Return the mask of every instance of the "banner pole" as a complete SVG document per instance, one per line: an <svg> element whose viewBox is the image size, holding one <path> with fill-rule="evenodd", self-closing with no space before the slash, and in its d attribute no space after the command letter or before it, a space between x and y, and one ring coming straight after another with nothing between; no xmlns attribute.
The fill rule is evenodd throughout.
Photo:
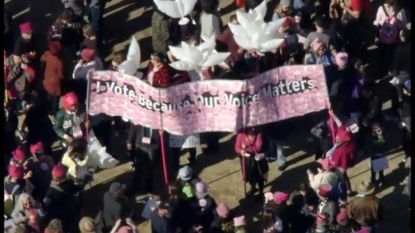
<svg viewBox="0 0 415 233"><path fill-rule="evenodd" d="M166 160L165 146L164 137L164 133L163 131L159 131L160 135L161 144L162 162L164 177L165 183L168 190L169 185L168 172ZM160 116L161 130L163 130L163 125L162 114L160 111ZM161 103L161 91L159 88L159 99Z"/></svg>
<svg viewBox="0 0 415 233"><path fill-rule="evenodd" d="M87 76L87 85L86 102L86 117L85 115L86 122L89 122L88 124L89 124L87 128L86 129L86 133L87 147L88 149L87 149L89 152L89 136L90 124L89 114L90 96L90 89L91 85L92 72L90 72ZM88 183L90 189L92 186L92 181L89 181Z"/></svg>

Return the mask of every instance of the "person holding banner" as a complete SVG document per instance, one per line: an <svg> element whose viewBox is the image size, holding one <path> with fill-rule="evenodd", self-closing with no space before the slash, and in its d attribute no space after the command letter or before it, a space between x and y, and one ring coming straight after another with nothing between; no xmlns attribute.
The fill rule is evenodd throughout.
<svg viewBox="0 0 415 233"><path fill-rule="evenodd" d="M63 98L63 108L59 110L54 119L53 129L60 139L64 147L67 147L74 139L79 138L85 137L87 128L89 128L89 121L87 121L86 110L84 105L79 104L78 97L72 92L67 94Z"/></svg>
<svg viewBox="0 0 415 233"><path fill-rule="evenodd" d="M251 187L246 196L252 196L259 190L259 194L257 197L258 200L263 197L263 191L267 177L269 169L268 164L263 153L263 136L262 132L258 132L254 126L250 128L246 128L239 132L236 139L235 149L236 153L240 155L241 164L243 176L243 181L249 183ZM258 188L256 187L258 184Z"/></svg>
<svg viewBox="0 0 415 233"><path fill-rule="evenodd" d="M148 66L147 76L147 80L151 86L159 88L163 88L167 87L171 85L171 75L170 75L168 66L164 61L164 55L160 53L153 53L150 58L150 62Z"/></svg>
<svg viewBox="0 0 415 233"><path fill-rule="evenodd" d="M133 164L134 172L132 185L129 190L130 194L134 194L140 191L143 191L147 193L152 193L153 189L152 180L154 169L155 164L160 156L160 143L162 139L159 133L160 130L157 130L138 125L131 124L131 125L127 141L127 149L130 155L130 159Z"/></svg>

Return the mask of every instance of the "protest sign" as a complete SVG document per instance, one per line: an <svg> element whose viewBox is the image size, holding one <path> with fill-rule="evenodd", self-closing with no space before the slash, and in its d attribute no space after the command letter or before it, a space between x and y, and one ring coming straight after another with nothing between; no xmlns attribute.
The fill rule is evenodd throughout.
<svg viewBox="0 0 415 233"><path fill-rule="evenodd" d="M112 116L120 116L131 121L132 123L155 129L161 128L175 135L184 135L196 133L213 131L232 132L245 127L261 125L311 113L327 108L328 102L324 71L322 65L298 65L280 67L258 75L251 79L242 81L234 80L208 80L185 83L162 89L151 87L148 83L133 76L111 71L95 71L90 79L91 86L90 95L90 106L89 113L93 115L102 113Z"/></svg>
<svg viewBox="0 0 415 233"><path fill-rule="evenodd" d="M175 135L171 134L169 137L169 146L173 148L194 148L200 145L200 139L199 134L184 135L184 136L179 135Z"/></svg>

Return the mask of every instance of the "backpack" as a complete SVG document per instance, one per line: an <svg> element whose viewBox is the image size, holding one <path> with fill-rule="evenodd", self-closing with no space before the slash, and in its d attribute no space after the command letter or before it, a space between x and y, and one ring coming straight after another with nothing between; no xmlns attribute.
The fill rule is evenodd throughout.
<svg viewBox="0 0 415 233"><path fill-rule="evenodd" d="M384 5L381 6L387 18L383 24L381 26L380 31L380 35L379 39L381 43L386 44L391 44L396 42L397 41L400 29L401 29L400 20L396 18L396 17L399 12L395 12L392 16L388 14Z"/></svg>

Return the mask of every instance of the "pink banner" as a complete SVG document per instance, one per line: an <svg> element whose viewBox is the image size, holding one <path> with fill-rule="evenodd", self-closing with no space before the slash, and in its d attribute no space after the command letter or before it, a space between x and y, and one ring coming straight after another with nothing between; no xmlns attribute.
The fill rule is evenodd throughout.
<svg viewBox="0 0 415 233"><path fill-rule="evenodd" d="M241 81L229 80L214 80L200 81L181 84L164 89L153 88L146 82L135 77L112 71L96 71L91 79L90 106L89 110L91 115L102 113L113 116L121 116L130 120L134 123L156 129L162 128L171 133L178 135L183 135L200 132L216 131L233 132L243 127L261 125L311 113L327 108L328 98L323 67L319 65L300 65L296 66L285 66L268 71L248 80Z"/></svg>

